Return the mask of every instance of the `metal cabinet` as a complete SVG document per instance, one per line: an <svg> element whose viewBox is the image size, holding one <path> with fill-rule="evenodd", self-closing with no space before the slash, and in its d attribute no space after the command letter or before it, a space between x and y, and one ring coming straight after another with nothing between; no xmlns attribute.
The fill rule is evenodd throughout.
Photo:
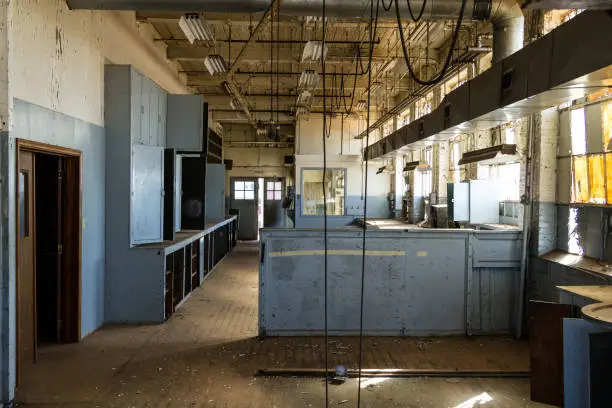
<svg viewBox="0 0 612 408"><path fill-rule="evenodd" d="M130 237L132 245L148 243L154 243L163 241L163 201L164 179L164 149L156 146L133 145L132 150L132 166L130 212Z"/></svg>
<svg viewBox="0 0 612 408"><path fill-rule="evenodd" d="M131 139L134 144L165 147L166 137L166 117L167 95L164 91L151 80L130 67L121 67L122 69L130 70L130 90L129 95L131 108L130 112L131 132Z"/></svg>
<svg viewBox="0 0 612 408"><path fill-rule="evenodd" d="M166 131L167 147L176 149L183 152L205 152L206 134L208 130L208 109L201 96L197 95L168 95L167 100L167 114Z"/></svg>

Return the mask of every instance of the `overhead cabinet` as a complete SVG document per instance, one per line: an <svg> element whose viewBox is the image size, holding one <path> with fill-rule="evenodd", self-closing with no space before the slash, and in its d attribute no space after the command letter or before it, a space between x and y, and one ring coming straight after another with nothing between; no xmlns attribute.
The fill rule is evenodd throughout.
<svg viewBox="0 0 612 408"><path fill-rule="evenodd" d="M167 94L152 81L132 68L120 66L130 71L131 135L134 144L164 147L166 143L166 116Z"/></svg>
<svg viewBox="0 0 612 408"><path fill-rule="evenodd" d="M208 106L199 95L168 95L167 102L167 121L166 125L167 141L167 147L174 148L179 152L191 152L206 153L208 126Z"/></svg>

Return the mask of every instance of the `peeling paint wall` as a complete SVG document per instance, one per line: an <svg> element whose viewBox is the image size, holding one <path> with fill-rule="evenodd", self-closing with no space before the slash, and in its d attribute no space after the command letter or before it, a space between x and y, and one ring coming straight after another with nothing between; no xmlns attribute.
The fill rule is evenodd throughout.
<svg viewBox="0 0 612 408"><path fill-rule="evenodd" d="M79 150L83 152L83 183L82 280L81 284L82 308L81 332L84 337L104 323L104 266L105 262L104 173L105 160L104 139L104 64L131 64L170 93L188 93L174 65L166 61L164 46L153 41L154 33L149 25L137 23L133 12L111 12L69 11L64 0L14 0L0 4L0 106L3 129L0 161L3 177L9 183L2 183L2 202L9 204L3 207L2 230L2 278L0 282L2 313L0 318L2 338L1 351L0 404L13 400L15 383L15 241L15 138L22 138Z"/></svg>
<svg viewBox="0 0 612 408"><path fill-rule="evenodd" d="M133 65L140 71L170 93L187 93L186 89L181 82L174 65L166 61L164 45L153 43L154 32L148 24L136 23L134 12L70 11L63 0L15 0L14 5L14 17L12 23L14 46L11 50L11 63L10 77L14 97L97 125L104 125L104 63Z"/></svg>

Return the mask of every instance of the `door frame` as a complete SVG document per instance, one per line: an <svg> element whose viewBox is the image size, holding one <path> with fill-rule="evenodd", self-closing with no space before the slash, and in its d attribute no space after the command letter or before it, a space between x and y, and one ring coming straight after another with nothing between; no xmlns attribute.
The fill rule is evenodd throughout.
<svg viewBox="0 0 612 408"><path fill-rule="evenodd" d="M77 310L69 314L73 317L69 323L77 326L72 328L76 336L75 341L81 340L82 296L82 231L81 227L82 217L82 152L78 150L17 138L16 141L16 167L15 178L16 186L18 185L19 171L19 158L20 152L40 153L58 156L66 159L78 161L78 176L77 187L78 202L76 206L78 209L74 215L76 222L69 223L65 226L68 234L72 236L71 240L78 243L75 253L72 256L77 265L76 300ZM16 294L17 298L16 307L18 310L19 305L20 263L18 257L15 262L16 278ZM19 216L15 216L15 221L16 231L19 231ZM17 212L18 210L18 195L16 192L14 198ZM16 254L19 254L19 239L16 237ZM17 353L17 369L19 373L20 364L19 353ZM36 276L36 258L33 263L34 267L34 276ZM18 346L20 342L19 335L19 330L17 330L17 342ZM64 212L71 207L67 205L63 209ZM36 282L34 279L34 287L36 287ZM34 310L36 320L36 307ZM35 224L34 226L34 232L36 235ZM17 309L16 320L19 312ZM69 256L67 252L63 253Z"/></svg>
<svg viewBox="0 0 612 408"><path fill-rule="evenodd" d="M256 237L253 239L257 240L259 236L259 228L257 216L258 209L259 179L264 177L252 176L230 176L230 200L229 204L230 208L236 208L233 202L241 202L250 201L254 202L255 212L256 215L255 220ZM255 186L254 189L254 194L255 196L253 200L235 200L235 181L245 181L254 182ZM244 225L245 214L241 214L239 217L238 225L236 233L238 237L240 230L240 224Z"/></svg>

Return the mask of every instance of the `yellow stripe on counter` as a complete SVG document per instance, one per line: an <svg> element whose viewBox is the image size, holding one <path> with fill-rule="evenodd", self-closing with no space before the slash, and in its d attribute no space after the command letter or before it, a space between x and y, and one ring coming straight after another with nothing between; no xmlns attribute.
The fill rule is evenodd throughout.
<svg viewBox="0 0 612 408"><path fill-rule="evenodd" d="M272 252L268 255L271 257L281 257L304 256L325 255L325 250L298 250L296 251L288 251ZM388 251L366 250L365 255L368 256L405 256L405 251ZM363 250L328 250L326 254L330 255L359 256L363 255Z"/></svg>

